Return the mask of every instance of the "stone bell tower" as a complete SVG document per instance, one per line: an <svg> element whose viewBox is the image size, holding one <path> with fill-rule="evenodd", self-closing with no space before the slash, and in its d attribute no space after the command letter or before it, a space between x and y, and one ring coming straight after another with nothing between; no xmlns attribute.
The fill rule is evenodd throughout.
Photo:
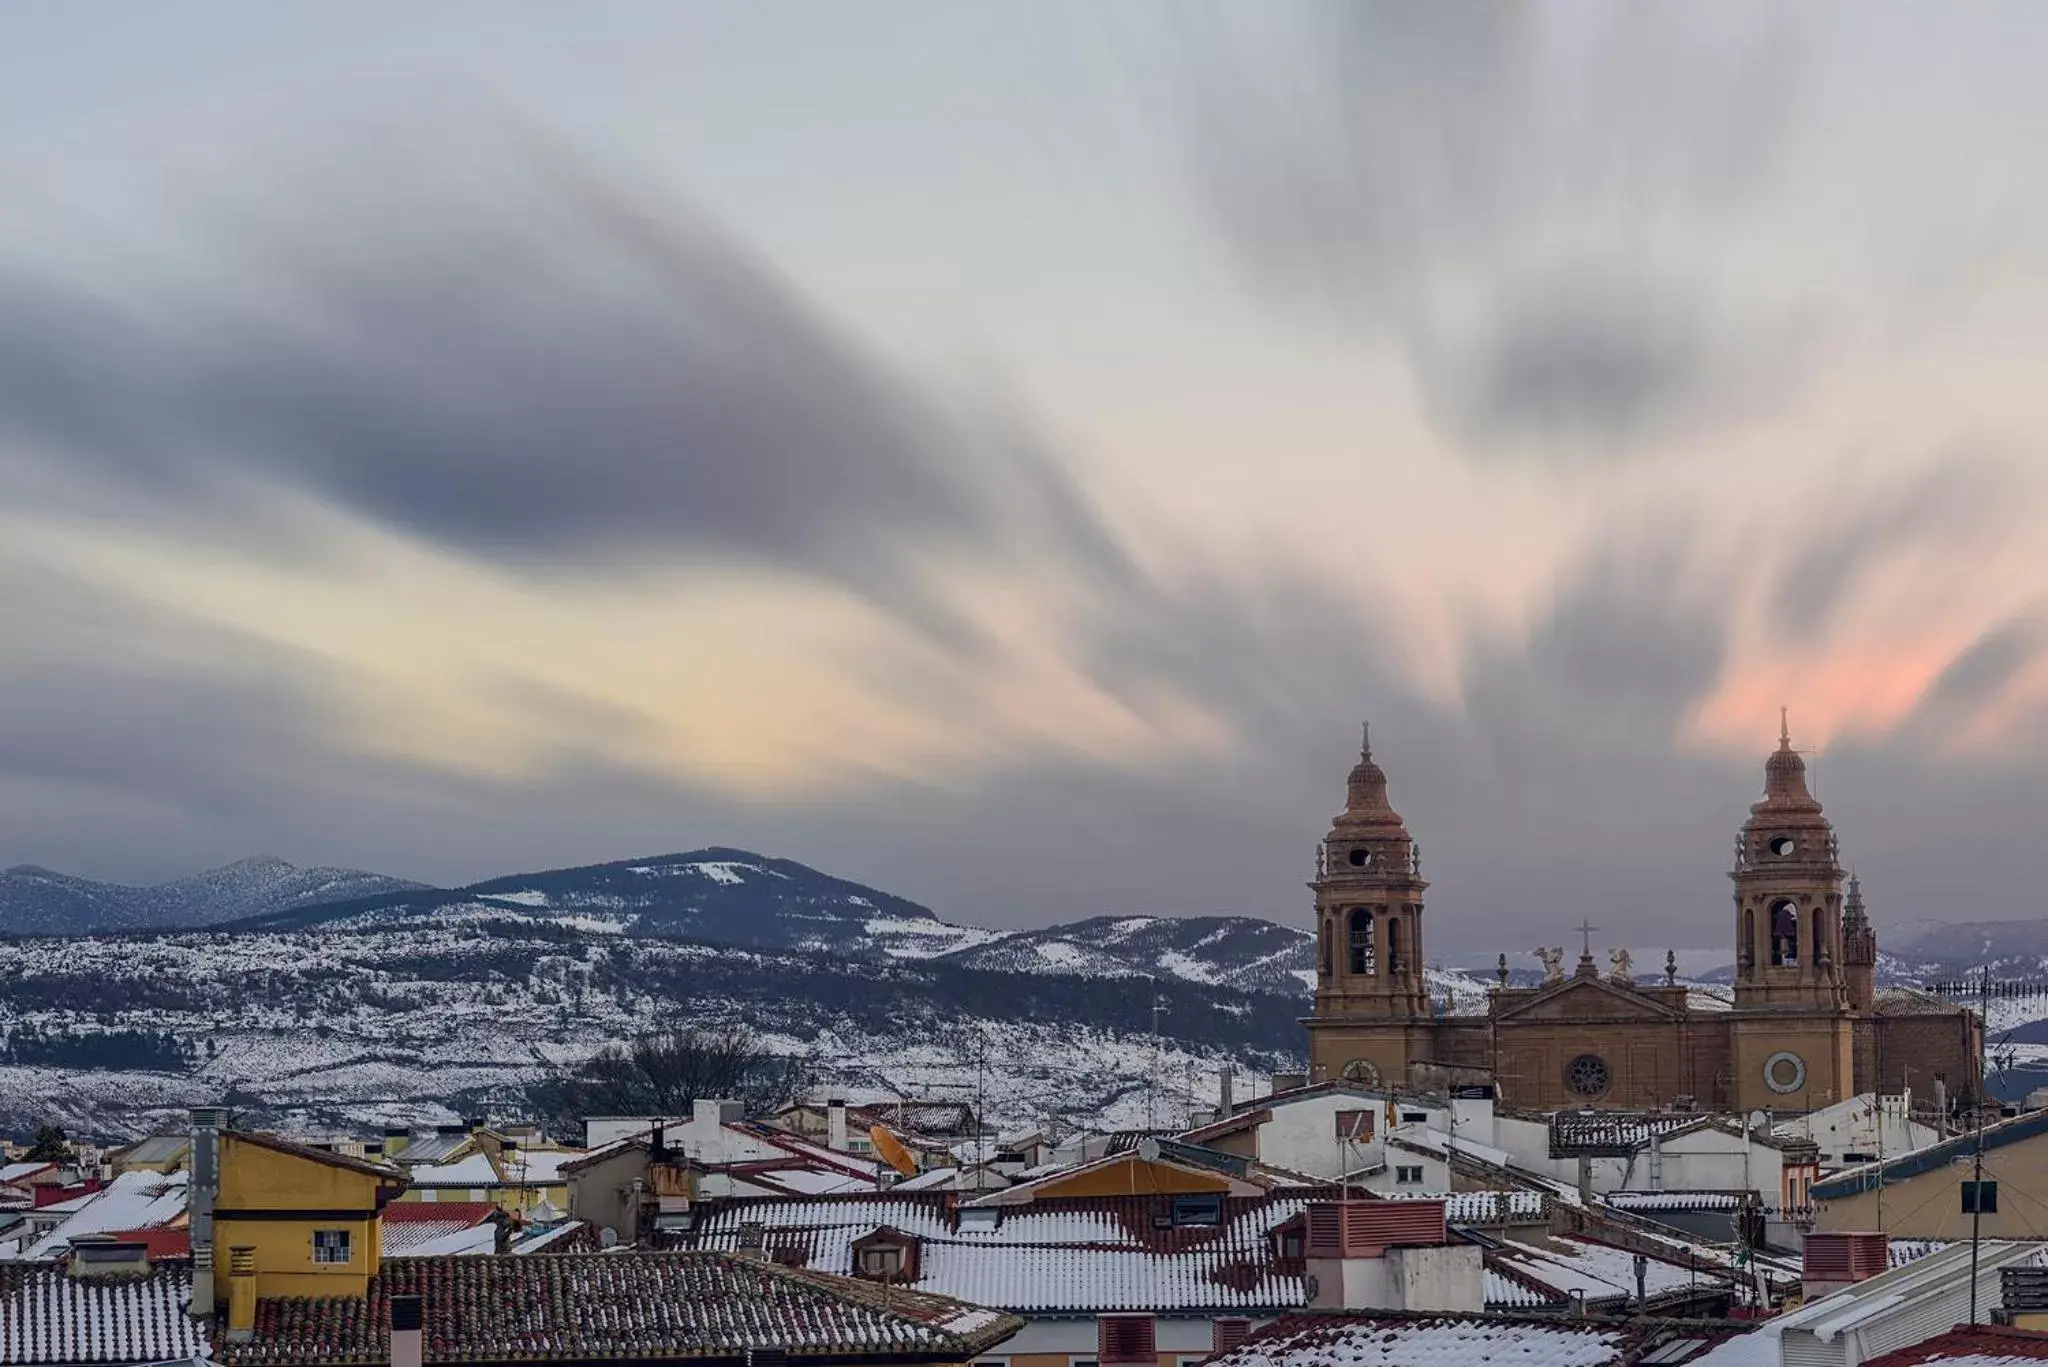
<svg viewBox="0 0 2048 1367"><path fill-rule="evenodd" d="M1780 746L1765 763L1765 790L1737 837L1734 869L1737 961L1731 1044L1731 1096L1742 1110L1813 1109L1853 1094L1853 1034L1844 934L1843 874L1835 832L1807 786L1805 761L1791 746L1788 725L1781 719Z"/></svg>
<svg viewBox="0 0 2048 1367"><path fill-rule="evenodd" d="M1421 934L1425 880L1421 877L1419 851L1388 798L1386 775L1372 759L1368 727L1358 761L1348 777L1346 804L1319 847L1314 882L1318 966L1314 1016L1308 1020L1312 1074L1319 1078L1344 1077L1370 1085L1397 1086L1405 1082L1411 1062L1426 1056L1433 1019L1425 988Z"/></svg>

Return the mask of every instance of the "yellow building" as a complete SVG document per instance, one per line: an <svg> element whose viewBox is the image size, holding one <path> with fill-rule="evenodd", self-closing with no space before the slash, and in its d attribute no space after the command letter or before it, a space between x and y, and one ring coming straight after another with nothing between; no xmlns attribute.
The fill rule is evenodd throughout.
<svg viewBox="0 0 2048 1367"><path fill-rule="evenodd" d="M403 1200L430 1202L492 1202L512 1215L536 1219L558 1218L569 1210L568 1178L562 1171L563 1165L586 1156L583 1150L527 1147L486 1131L479 1131L471 1151L448 1162L416 1164L408 1169L410 1186Z"/></svg>
<svg viewBox="0 0 2048 1367"><path fill-rule="evenodd" d="M1882 1231L1896 1238L1957 1240L1970 1239L1973 1229L1986 1239L2048 1239L2048 1110L2032 1112L1985 1128L1980 1136L1967 1133L1890 1159L1839 1172L1813 1184L1809 1190L1817 1228L1823 1231ZM1981 1177L1977 1174L1979 1143L1982 1147Z"/></svg>
<svg viewBox="0 0 2048 1367"><path fill-rule="evenodd" d="M379 1210L403 1191L405 1178L396 1169L251 1133L224 1130L219 1134L218 1181L212 1212L214 1288L226 1288L232 1327L239 1306L267 1298L364 1296L381 1260Z"/></svg>

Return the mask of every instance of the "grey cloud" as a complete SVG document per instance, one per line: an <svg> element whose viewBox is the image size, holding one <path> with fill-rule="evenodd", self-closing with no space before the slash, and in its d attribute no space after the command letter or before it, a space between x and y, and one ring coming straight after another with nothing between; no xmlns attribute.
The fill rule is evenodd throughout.
<svg viewBox="0 0 2048 1367"><path fill-rule="evenodd" d="M1619 454L1671 432L1730 420L1783 389L1824 336L1810 305L1755 300L1725 263L1719 236L1739 237L1741 216L1773 196L1794 130L1798 68L1782 24L1766 14L1744 32L1677 8L1629 4L1596 11L1541 10L1485 0L1418 7L1391 1L1313 7L1293 49L1233 58L1205 80L1196 135L1201 190L1238 262L1281 303L1401 347L1440 420L1477 453Z"/></svg>
<svg viewBox="0 0 2048 1367"><path fill-rule="evenodd" d="M615 568L676 555L750 558L830 578L937 629L949 626L922 579L921 557L949 547L994 556L1026 545L1079 553L1108 568L1115 555L1041 442L994 417L920 388L831 324L774 274L685 210L557 153L509 155L459 144L402 155L368 154L283 175L302 197L219 214L200 268L109 303L74 279L0 263L0 428L15 431L14 462L41 458L74 479L206 511L278 488L300 490L406 533L505 563L539 569Z"/></svg>

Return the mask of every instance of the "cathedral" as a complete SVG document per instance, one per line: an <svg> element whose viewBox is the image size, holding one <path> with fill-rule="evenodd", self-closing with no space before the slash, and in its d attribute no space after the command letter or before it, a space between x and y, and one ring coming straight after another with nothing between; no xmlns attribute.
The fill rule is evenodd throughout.
<svg viewBox="0 0 2048 1367"><path fill-rule="evenodd" d="M1372 759L1369 735L1349 778L1346 804L1319 848L1314 883L1318 970L1313 1016L1306 1020L1312 1076L1427 1090L1490 1084L1504 1104L1533 1109L1584 1107L1792 1112L1816 1109L1864 1091L1912 1089L1917 1103L1971 1100L1979 1085L1983 1034L1976 1014L1922 993L1875 988L1875 939L1856 878L1845 879L1832 826L1808 788L1804 762L1782 727L1778 748L1765 763L1764 790L1735 839L1731 930L1733 1004L1679 984L1670 956L1661 982L1637 982L1623 953L1603 975L1593 959L1589 926L1574 973L1562 972L1562 951L1540 951L1546 979L1534 987L1508 986L1505 954L1484 1014L1459 1015L1431 994L1425 976L1425 890L1418 849L1389 800L1387 775Z"/></svg>

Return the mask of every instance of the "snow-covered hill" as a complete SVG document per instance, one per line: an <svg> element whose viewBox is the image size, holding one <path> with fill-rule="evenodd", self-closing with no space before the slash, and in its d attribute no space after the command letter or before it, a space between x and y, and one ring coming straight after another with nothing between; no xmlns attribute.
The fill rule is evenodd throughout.
<svg viewBox="0 0 2048 1367"><path fill-rule="evenodd" d="M370 926L0 942L0 1037L64 1042L74 1058L98 1048L105 1066L0 1065L0 1134L52 1119L90 1133L136 1133L175 1107L225 1098L247 1115L360 1126L516 1110L523 1086L613 1040L683 1021L744 1021L782 1049L809 1054L820 1074L867 1095L983 1096L995 1120L1138 1124L1149 1107L1162 1124L1179 1118L1214 1092L1217 1068L1257 1074L1298 1066L1300 1000L1178 979L1158 983L1168 1009L1160 1039L1151 1037L1148 1001L1118 980L982 970L931 959L861 959L595 932L538 920L448 919L432 914ZM154 1070L137 1070L133 1058L164 1035L179 1043Z"/></svg>
<svg viewBox="0 0 2048 1367"><path fill-rule="evenodd" d="M352 869L299 868L274 857L255 857L179 880L151 886L129 886L78 878L28 864L0 871L0 934L72 934L167 927L202 926L300 907L420 888L421 884Z"/></svg>

